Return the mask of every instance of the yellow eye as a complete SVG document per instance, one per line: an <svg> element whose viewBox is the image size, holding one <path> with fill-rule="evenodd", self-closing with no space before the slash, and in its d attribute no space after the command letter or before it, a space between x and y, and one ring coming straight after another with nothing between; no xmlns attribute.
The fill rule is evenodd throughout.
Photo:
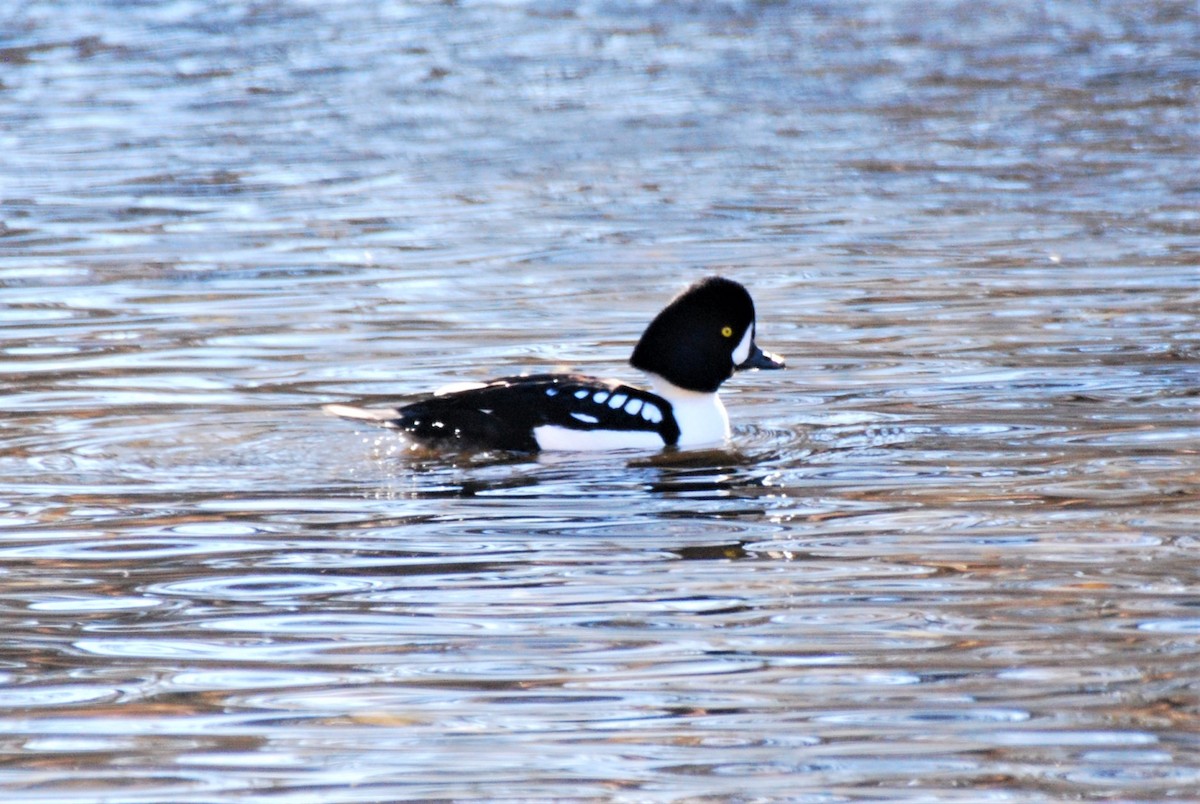
<svg viewBox="0 0 1200 804"><path fill-rule="evenodd" d="M731 337L733 333L733 329L728 326L724 326L721 331L722 336L727 338Z"/></svg>

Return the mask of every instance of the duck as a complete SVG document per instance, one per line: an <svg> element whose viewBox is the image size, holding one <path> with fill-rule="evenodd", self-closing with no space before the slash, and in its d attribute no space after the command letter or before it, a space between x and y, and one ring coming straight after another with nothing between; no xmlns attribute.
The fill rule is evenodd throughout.
<svg viewBox="0 0 1200 804"><path fill-rule="evenodd" d="M731 438L730 420L718 390L736 371L784 369L784 358L761 349L756 342L756 310L751 295L741 283L721 276L709 276L694 282L668 302L644 330L628 362L646 375L649 389L577 373L538 373L449 386L401 407L372 408L341 404L324 405L330 415L400 431L415 445L462 450L497 450L521 452L610 450L718 447Z"/></svg>

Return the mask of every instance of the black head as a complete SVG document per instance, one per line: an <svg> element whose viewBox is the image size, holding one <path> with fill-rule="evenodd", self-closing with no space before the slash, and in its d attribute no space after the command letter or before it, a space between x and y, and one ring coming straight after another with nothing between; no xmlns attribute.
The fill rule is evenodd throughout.
<svg viewBox="0 0 1200 804"><path fill-rule="evenodd" d="M659 375L678 387L699 392L713 392L738 369L751 368L775 369L784 367L783 361L776 356L765 353L754 344L755 326L755 309L750 295L740 283L720 277L708 277L693 284L670 302L646 328L629 361L636 368Z"/></svg>

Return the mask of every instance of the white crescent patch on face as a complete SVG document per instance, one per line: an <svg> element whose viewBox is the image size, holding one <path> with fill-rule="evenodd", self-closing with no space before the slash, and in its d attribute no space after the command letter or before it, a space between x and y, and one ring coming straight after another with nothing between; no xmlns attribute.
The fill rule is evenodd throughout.
<svg viewBox="0 0 1200 804"><path fill-rule="evenodd" d="M732 357L732 361L734 366L740 365L747 360L750 354L751 344L753 340L753 333L754 327L751 325L747 327L743 336L737 347L733 350Z"/></svg>

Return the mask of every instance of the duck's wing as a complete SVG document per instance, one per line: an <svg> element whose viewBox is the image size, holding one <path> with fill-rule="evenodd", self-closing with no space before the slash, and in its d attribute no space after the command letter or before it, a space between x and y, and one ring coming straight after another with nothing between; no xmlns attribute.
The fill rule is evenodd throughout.
<svg viewBox="0 0 1200 804"><path fill-rule="evenodd" d="M441 393L399 408L372 409L341 405L325 405L325 410L335 415L404 431L415 439L426 442L448 442L457 446L529 451L539 450L538 432L541 428L577 432L613 431L656 434L664 444L674 444L680 435L669 402L654 394L609 380L570 374L543 374L498 379L479 386Z"/></svg>

